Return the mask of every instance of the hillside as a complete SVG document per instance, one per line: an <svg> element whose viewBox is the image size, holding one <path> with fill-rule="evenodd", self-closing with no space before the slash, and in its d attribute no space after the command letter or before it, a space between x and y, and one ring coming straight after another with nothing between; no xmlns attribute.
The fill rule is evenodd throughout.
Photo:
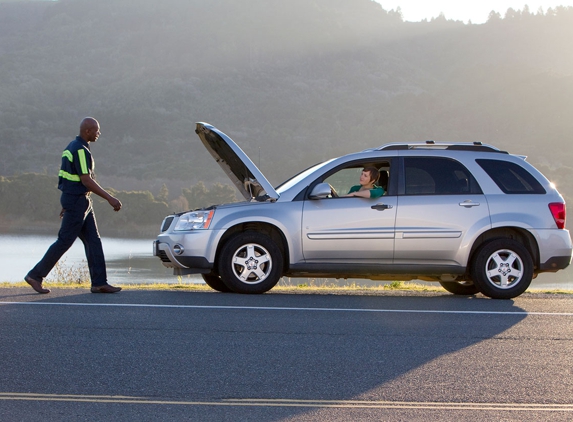
<svg viewBox="0 0 573 422"><path fill-rule="evenodd" d="M390 142L432 139L448 141L482 141L524 155L556 181L566 197L573 197L570 138L573 132L573 57L569 45L573 35L573 8L560 8L541 14L507 12L483 25L469 25L440 18L430 22L408 23L371 0L209 0L62 0L55 2L0 3L0 175L7 176L25 172L56 174L62 148L76 133L80 118L90 114L100 120L103 134L94 148L100 180L112 182L117 189L152 187L155 195L164 182L176 196L178 187L199 182L227 182L194 135L195 121L208 121L231 135L276 185L294 172L329 157Z"/></svg>

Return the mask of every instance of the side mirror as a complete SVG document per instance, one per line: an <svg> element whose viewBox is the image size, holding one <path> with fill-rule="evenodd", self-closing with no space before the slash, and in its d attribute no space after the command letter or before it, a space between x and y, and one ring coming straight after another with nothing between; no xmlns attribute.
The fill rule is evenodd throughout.
<svg viewBox="0 0 573 422"><path fill-rule="evenodd" d="M332 194L331 186L327 183L318 183L312 190L309 196L312 199L324 199L328 197Z"/></svg>

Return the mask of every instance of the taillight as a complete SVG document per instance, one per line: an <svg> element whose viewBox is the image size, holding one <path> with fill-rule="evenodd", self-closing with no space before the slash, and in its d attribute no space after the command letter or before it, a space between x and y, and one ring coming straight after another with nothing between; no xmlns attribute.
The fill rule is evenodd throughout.
<svg viewBox="0 0 573 422"><path fill-rule="evenodd" d="M549 208L556 223L558 229L564 229L566 221L566 208L565 203L550 203Z"/></svg>

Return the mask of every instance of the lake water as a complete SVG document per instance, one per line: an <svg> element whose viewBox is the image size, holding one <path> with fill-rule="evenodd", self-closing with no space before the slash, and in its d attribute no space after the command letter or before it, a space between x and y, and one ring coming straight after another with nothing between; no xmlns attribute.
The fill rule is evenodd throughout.
<svg viewBox="0 0 573 422"><path fill-rule="evenodd" d="M152 255L152 239L102 238L107 267L108 279L109 284L179 283L178 278L172 274L172 270L163 266L158 258ZM56 240L56 236L21 235L0 235L0 281L7 281L11 282L22 281L27 272L39 261L52 243ZM74 269L87 265L83 245L79 238L66 253L60 262L62 266ZM204 283L200 275L184 276L183 281L190 283Z"/></svg>
<svg viewBox="0 0 573 422"><path fill-rule="evenodd" d="M141 284L164 283L179 283L178 278L172 274L172 270L163 266L158 258L152 255L152 239L101 238L107 263L108 280L110 284ZM21 281L27 273L42 257L50 245L56 240L56 236L24 235L0 235L0 281L16 282ZM543 274L533 281L531 288L568 289L573 290L573 265L565 270L557 273ZM83 245L78 239L59 263L64 267L78 268L82 266L87 266ZM385 284L379 281L359 280L341 280L339 284L344 285L354 282L363 286ZM200 275L183 276L182 281L188 283L204 283ZM309 279L292 279L292 284L299 284L308 283ZM317 283L337 283L334 279L319 279ZM290 284L284 278L281 284Z"/></svg>

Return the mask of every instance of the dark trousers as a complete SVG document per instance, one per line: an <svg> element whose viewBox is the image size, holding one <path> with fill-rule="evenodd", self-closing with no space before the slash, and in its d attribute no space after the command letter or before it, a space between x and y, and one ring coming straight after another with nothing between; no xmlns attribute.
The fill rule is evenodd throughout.
<svg viewBox="0 0 573 422"><path fill-rule="evenodd" d="M65 211L63 217L57 240L51 245L42 259L27 275L39 282L43 280L78 237L83 242L89 269L92 286L99 286L107 284L107 278L105 260L100 236L98 230L91 199L85 195L78 195L62 194L60 200L62 207Z"/></svg>

